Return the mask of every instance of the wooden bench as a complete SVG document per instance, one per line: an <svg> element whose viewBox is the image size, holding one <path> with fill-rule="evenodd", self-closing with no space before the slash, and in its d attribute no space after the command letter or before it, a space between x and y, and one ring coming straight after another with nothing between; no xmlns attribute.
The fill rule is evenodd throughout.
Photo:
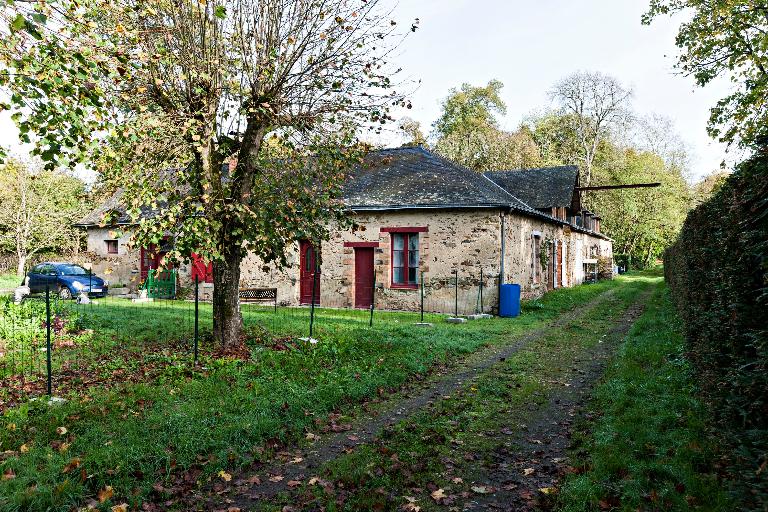
<svg viewBox="0 0 768 512"><path fill-rule="evenodd" d="M241 303L273 303L275 312L277 312L277 288L241 288L239 291L239 298Z"/></svg>

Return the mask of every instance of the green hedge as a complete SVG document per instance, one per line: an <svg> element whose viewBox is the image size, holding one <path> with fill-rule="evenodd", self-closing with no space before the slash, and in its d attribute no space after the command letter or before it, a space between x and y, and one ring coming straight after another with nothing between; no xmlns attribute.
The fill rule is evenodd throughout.
<svg viewBox="0 0 768 512"><path fill-rule="evenodd" d="M766 457L768 418L768 148L764 148L739 166L717 193L690 213L676 242L665 253L665 274L684 324L689 356L695 366L702 388L709 397L718 421L750 455L753 474Z"/></svg>

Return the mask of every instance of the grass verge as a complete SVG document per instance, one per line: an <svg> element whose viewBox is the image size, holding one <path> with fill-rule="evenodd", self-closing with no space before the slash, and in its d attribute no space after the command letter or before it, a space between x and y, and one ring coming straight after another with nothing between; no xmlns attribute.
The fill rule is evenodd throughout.
<svg viewBox="0 0 768 512"><path fill-rule="evenodd" d="M565 511L614 510L732 510L724 492L711 473L713 449L706 433L706 413L703 404L697 399L691 367L684 354L684 344L679 321L664 287L654 295L642 317L636 322L598 389L590 406L597 420L583 425L580 434L575 437L575 454L581 474L571 476L565 484L560 497L560 508Z"/></svg>
<svg viewBox="0 0 768 512"><path fill-rule="evenodd" d="M250 357L245 360L204 356L202 368L195 368L172 351L146 350L158 344L151 332L168 333L168 322L176 318L173 306L119 309L119 305L107 300L82 317L88 330L87 337L55 352L56 364L73 374L67 388L58 388L69 400L53 408L40 399L6 410L0 420L0 510L69 510L88 502L104 509L123 502L136 509L146 501L164 500L168 490L179 492L198 486L223 469L248 465L267 456L264 445L295 443L309 429L321 424L330 412L347 410L356 403L385 394L429 372L434 366L450 361L490 343L497 343L543 326L557 316L625 283L620 280L553 292L518 319L500 319L454 326L438 323L428 329L412 327L413 315L381 314L373 328L368 328L359 314L320 309L316 329L317 345L295 342L277 349L275 341L303 333L308 319L297 311L285 316L256 308L248 311ZM147 375L142 363L151 358L158 366Z"/></svg>

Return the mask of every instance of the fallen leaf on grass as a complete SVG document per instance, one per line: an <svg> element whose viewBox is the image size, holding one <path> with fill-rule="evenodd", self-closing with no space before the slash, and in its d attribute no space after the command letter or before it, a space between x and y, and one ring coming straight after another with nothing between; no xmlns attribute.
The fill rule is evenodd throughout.
<svg viewBox="0 0 768 512"><path fill-rule="evenodd" d="M415 497L407 496L403 496L408 502L400 507L401 510L407 512L420 512L421 508L415 504L417 500Z"/></svg>
<svg viewBox="0 0 768 512"><path fill-rule="evenodd" d="M493 489L489 487L485 486L472 486L471 489L474 492L480 494L488 494L493 492Z"/></svg>
<svg viewBox="0 0 768 512"><path fill-rule="evenodd" d="M301 481L297 480L289 480L286 485L290 488L294 488L299 486L301 485Z"/></svg>
<svg viewBox="0 0 768 512"><path fill-rule="evenodd" d="M218 476L222 478L224 481L228 482L232 479L232 475L223 470L221 470L220 472L219 470Z"/></svg>
<svg viewBox="0 0 768 512"><path fill-rule="evenodd" d="M106 486L106 487L99 491L97 495L97 496L99 503L103 503L111 498L114 494L113 488L110 486Z"/></svg>
<svg viewBox="0 0 768 512"><path fill-rule="evenodd" d="M229 507L227 510L227 512L241 512L241 509L238 507L236 507L232 506L234 507Z"/></svg>
<svg viewBox="0 0 768 512"><path fill-rule="evenodd" d="M70 462L66 464L62 471L63 473L67 473L77 468L81 465L81 462L79 458L73 458Z"/></svg>
<svg viewBox="0 0 768 512"><path fill-rule="evenodd" d="M66 435L68 431L66 427L61 426L56 429L57 434L62 435Z"/></svg>
<svg viewBox="0 0 768 512"><path fill-rule="evenodd" d="M444 489L440 488L432 492L431 495L432 499L438 502L446 497L444 490Z"/></svg>
<svg viewBox="0 0 768 512"><path fill-rule="evenodd" d="M283 476L277 475L269 478L269 481L275 483L282 481L284 478Z"/></svg>
<svg viewBox="0 0 768 512"><path fill-rule="evenodd" d="M308 440L313 441L319 439L319 438L320 437L315 434L310 432L306 434L305 438Z"/></svg>
<svg viewBox="0 0 768 512"><path fill-rule="evenodd" d="M259 477L254 475L247 480L247 482L254 485L258 485L261 484L261 481Z"/></svg>
<svg viewBox="0 0 768 512"><path fill-rule="evenodd" d="M290 462L290 463L295 464L297 464L303 461L303 458L301 457L294 457Z"/></svg>
<svg viewBox="0 0 768 512"><path fill-rule="evenodd" d="M126 503L121 503L123 504L116 505L112 507L111 506L111 511L114 512L128 512L128 504Z"/></svg>
<svg viewBox="0 0 768 512"><path fill-rule="evenodd" d="M452 479L452 482L455 484L461 484L463 483L463 479L459 477L456 477Z"/></svg>
<svg viewBox="0 0 768 512"><path fill-rule="evenodd" d="M532 475L535 471L535 469L533 468L527 468L523 470L523 474L526 476L528 476Z"/></svg>
<svg viewBox="0 0 768 512"><path fill-rule="evenodd" d="M26 444L22 444L19 449L20 452L23 453L28 453L29 451L29 446Z"/></svg>
<svg viewBox="0 0 768 512"><path fill-rule="evenodd" d="M538 489L539 491L540 492L546 495L555 494L558 490L554 487L544 487Z"/></svg>
<svg viewBox="0 0 768 512"><path fill-rule="evenodd" d="M347 439L353 442L355 442L359 441L359 437L354 435L351 435L347 436Z"/></svg>
<svg viewBox="0 0 768 512"><path fill-rule="evenodd" d="M10 468L8 468L3 474L2 479L4 480L8 480L16 478L16 475L14 471Z"/></svg>

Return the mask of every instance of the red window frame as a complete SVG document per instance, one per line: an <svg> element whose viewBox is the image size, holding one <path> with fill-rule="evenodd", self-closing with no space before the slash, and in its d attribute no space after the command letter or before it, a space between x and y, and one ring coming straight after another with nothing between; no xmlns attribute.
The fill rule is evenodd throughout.
<svg viewBox="0 0 768 512"><path fill-rule="evenodd" d="M420 254L416 266L409 265L410 257L410 245L411 237L415 237L417 241L416 244L417 248L415 252L420 253L419 245L420 241L418 232L393 231L391 234L390 246L391 252L390 256L391 266L391 287L395 288L414 289L418 289L418 271L420 263ZM399 283L395 281L395 269L402 269L402 274L404 278L404 282ZM395 250L395 241L396 237L403 237L403 250ZM395 252L402 252L402 266L395 267ZM409 280L409 272L412 267L416 269L415 278L414 282Z"/></svg>
<svg viewBox="0 0 768 512"><path fill-rule="evenodd" d="M106 250L108 254L118 254L119 250L118 248L119 246L118 240L105 240Z"/></svg>

